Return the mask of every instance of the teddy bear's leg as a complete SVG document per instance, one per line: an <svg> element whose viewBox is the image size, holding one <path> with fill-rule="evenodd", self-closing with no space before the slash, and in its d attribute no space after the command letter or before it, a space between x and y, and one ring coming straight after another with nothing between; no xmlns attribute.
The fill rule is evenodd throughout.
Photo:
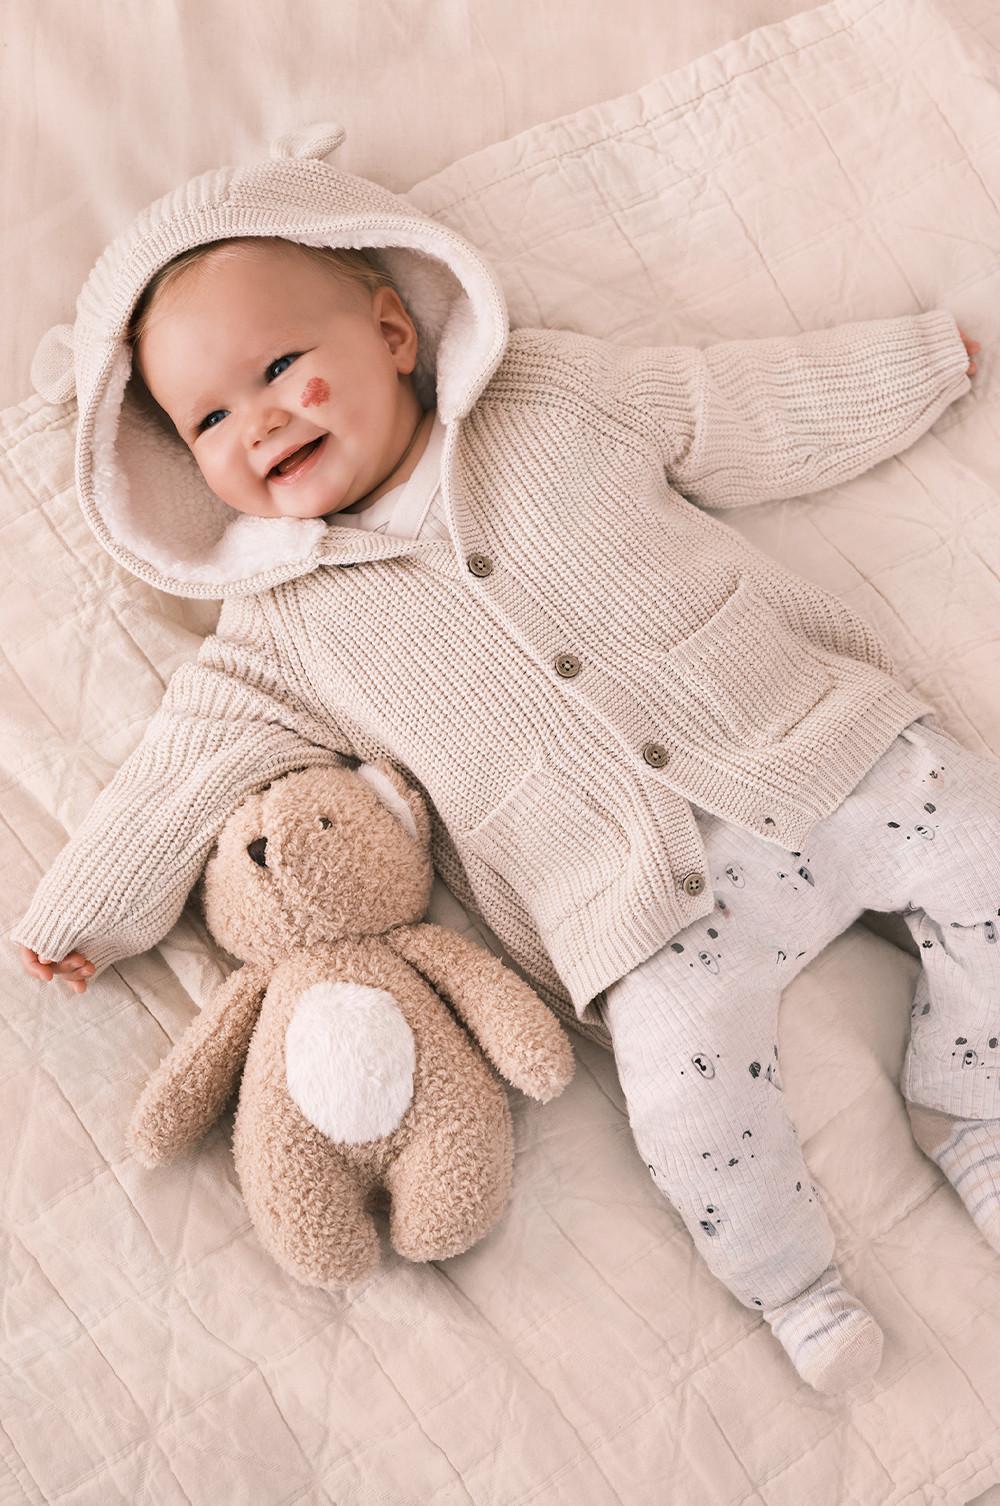
<svg viewBox="0 0 1000 1506"><path fill-rule="evenodd" d="M385 1174L384 1183L391 1197L389 1238L397 1253L414 1262L448 1258L466 1252L496 1224L508 1203L513 1177L513 1127L505 1090L492 1079L473 1104L464 1110L452 1104L453 1111L412 1139Z"/></svg>
<svg viewBox="0 0 1000 1506"><path fill-rule="evenodd" d="M379 1265L380 1251L377 1227L366 1207L366 1190L357 1174L328 1139L306 1121L285 1093L279 1063L272 1062L273 1081L253 1073L245 1078L233 1134L234 1157L246 1206L263 1244L283 1268L306 1285L337 1288L349 1285Z"/></svg>

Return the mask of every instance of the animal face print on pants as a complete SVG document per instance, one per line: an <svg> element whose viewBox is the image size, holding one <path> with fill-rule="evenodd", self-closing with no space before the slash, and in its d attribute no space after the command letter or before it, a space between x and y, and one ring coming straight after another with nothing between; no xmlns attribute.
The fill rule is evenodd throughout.
<svg viewBox="0 0 1000 1506"><path fill-rule="evenodd" d="M604 1007L633 1134L654 1182L674 1204L710 1268L748 1306L771 1308L791 1299L821 1274L833 1253L833 1235L786 1108L779 1066L778 1010L783 988L866 909L902 913L922 958L900 1088L913 1102L966 1118L1000 1119L1000 762L977 755L919 722L901 732L836 809L811 827L799 850L790 850L693 806L716 905L606 990Z"/></svg>

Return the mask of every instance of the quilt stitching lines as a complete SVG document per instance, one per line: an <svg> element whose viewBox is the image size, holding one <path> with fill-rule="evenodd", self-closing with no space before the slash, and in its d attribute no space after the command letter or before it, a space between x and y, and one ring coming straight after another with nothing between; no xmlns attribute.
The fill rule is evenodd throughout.
<svg viewBox="0 0 1000 1506"><path fill-rule="evenodd" d="M645 118L641 123L591 138L583 146L553 153L527 169L521 167L479 185L468 193L438 206L434 213L443 215L504 182L556 162L578 155L604 143L624 139L675 113L679 112L729 87L735 82L829 41L833 38L851 30L892 0L875 0L866 11L853 17L843 26L831 31L811 42L790 48L787 52L774 55L760 63L728 77L720 84L687 99L673 103L667 108ZM539 128L534 127L524 134L531 134Z"/></svg>

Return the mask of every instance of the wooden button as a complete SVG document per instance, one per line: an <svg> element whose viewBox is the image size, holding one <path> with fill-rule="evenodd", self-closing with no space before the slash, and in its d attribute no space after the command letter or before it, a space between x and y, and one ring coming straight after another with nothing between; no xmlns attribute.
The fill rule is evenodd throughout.
<svg viewBox="0 0 1000 1506"><path fill-rule="evenodd" d="M473 553L468 557L467 562L468 569L475 575L479 577L489 576L493 569L492 561L486 556L480 553Z"/></svg>
<svg viewBox="0 0 1000 1506"><path fill-rule="evenodd" d="M668 753L664 746L656 742L647 742L642 749L642 755L646 762L655 768L663 767L668 761Z"/></svg>

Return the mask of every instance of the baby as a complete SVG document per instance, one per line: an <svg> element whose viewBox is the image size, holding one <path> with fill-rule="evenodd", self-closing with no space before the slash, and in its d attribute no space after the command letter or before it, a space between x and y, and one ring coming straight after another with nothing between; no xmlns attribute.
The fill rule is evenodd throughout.
<svg viewBox="0 0 1000 1506"><path fill-rule="evenodd" d="M1000 1251L1000 1058L994 1002L1000 982L1000 782L997 765L927 724L933 709L899 683L877 634L842 602L782 567L702 510L794 496L847 480L915 441L969 384L975 348L945 309L713 347L626 347L563 330L509 328L501 285L475 247L386 190L321 163L323 142L310 154L205 175L153 205L103 254L79 300L74 336L80 502L100 542L123 567L166 592L223 600L217 629L175 674L142 740L47 872L12 936L32 977L62 977L78 994L103 966L153 945L174 925L220 828L245 795L293 768L340 759L390 757L431 800L436 868L556 1009L612 1043L638 1150L714 1273L744 1305L762 1313L803 1378L821 1392L841 1391L878 1369L882 1330L839 1276L831 1227L783 1102L776 1040L782 988L866 908L903 913L923 958L901 1086L918 1142L950 1178L988 1242Z"/></svg>

